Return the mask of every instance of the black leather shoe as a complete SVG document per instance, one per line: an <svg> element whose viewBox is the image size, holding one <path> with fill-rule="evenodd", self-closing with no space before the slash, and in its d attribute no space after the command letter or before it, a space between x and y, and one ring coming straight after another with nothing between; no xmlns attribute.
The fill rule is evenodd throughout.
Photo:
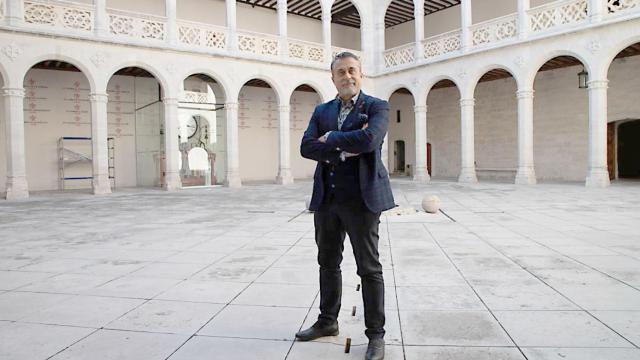
<svg viewBox="0 0 640 360"><path fill-rule="evenodd" d="M365 360L384 360L385 344L384 339L371 339L369 341L366 353Z"/></svg>
<svg viewBox="0 0 640 360"><path fill-rule="evenodd" d="M338 336L339 330L337 322L331 325L320 324L317 322L308 329L302 330L295 334L296 338L300 341L310 341L321 337L330 336Z"/></svg>

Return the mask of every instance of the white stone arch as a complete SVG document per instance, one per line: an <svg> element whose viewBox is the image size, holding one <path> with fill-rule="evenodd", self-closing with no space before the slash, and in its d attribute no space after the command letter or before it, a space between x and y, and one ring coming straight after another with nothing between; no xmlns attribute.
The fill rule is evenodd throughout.
<svg viewBox="0 0 640 360"><path fill-rule="evenodd" d="M518 89L522 88L520 78L517 71L509 66L504 64L496 63L490 63L481 67L471 75L469 80L469 84L473 90L474 95L480 80L484 75L490 71L495 70L503 70L509 73L516 83Z"/></svg>
<svg viewBox="0 0 640 360"><path fill-rule="evenodd" d="M363 10L370 8L362 4L362 0L348 0L356 9L360 17L360 50L364 55L365 49L364 43L365 35L365 25L373 22L372 15ZM330 11L336 1L337 0L328 0L326 2L328 7Z"/></svg>
<svg viewBox="0 0 640 360"><path fill-rule="evenodd" d="M605 63L604 69L605 73L603 74L605 79L607 75L616 56L622 51L628 47L637 43L640 43L640 35L635 35L637 36L630 37L618 42L613 45L609 47L607 53L601 58L604 65Z"/></svg>
<svg viewBox="0 0 640 360"><path fill-rule="evenodd" d="M188 70L180 72L178 78L183 82L189 77L194 75L201 74L206 75L213 79L219 86L222 91L223 98L218 100L223 100L225 103L229 98L229 92L230 86L228 80L224 77L216 73L210 69L202 67L196 67L194 68L189 68ZM217 93L215 97L218 97Z"/></svg>
<svg viewBox="0 0 640 360"><path fill-rule="evenodd" d="M296 82L291 86L286 89L284 94L287 95L286 98L289 103L295 89L302 85L307 85L314 89L320 98L322 103L329 101L330 97L326 95L326 91L322 91L323 87L319 85L316 81L312 80L301 80Z"/></svg>
<svg viewBox="0 0 640 360"><path fill-rule="evenodd" d="M593 70L593 64L586 55L576 51L568 49L553 49L536 58L534 58L530 66L527 74L521 79L520 86L528 88L533 88L535 78L544 64L553 59L560 56L571 56L578 60L584 67L587 72L591 74Z"/></svg>
<svg viewBox="0 0 640 360"><path fill-rule="evenodd" d="M178 95L175 87L169 86L170 82L163 72L161 71L155 66L148 63L135 60L133 61L130 60L121 62L109 67L106 73L107 74L105 88L107 83L112 79L116 72L124 68L131 67L137 67L149 72L153 75L155 79L160 85L163 93L163 97L168 98L176 98Z"/></svg>
<svg viewBox="0 0 640 360"><path fill-rule="evenodd" d="M463 92L461 87L459 81L454 78L453 76L445 75L439 75L434 77L427 80L424 95L425 93L425 105L429 94L431 92L434 85L443 80L449 80L455 84L458 91L460 97L462 97Z"/></svg>
<svg viewBox="0 0 640 360"><path fill-rule="evenodd" d="M6 65L1 62L0 63L0 75L2 83L3 86L8 88L9 87L14 84L12 84L10 83L9 72L5 66Z"/></svg>
<svg viewBox="0 0 640 360"><path fill-rule="evenodd" d="M97 91L95 74L91 72L89 67L79 59L60 54L44 54L31 58L23 63L23 67L16 74L20 77L14 81L17 86L22 88L24 79L29 71L38 63L51 60L56 61L63 61L72 65L79 69L80 71L88 81L90 88L90 93L93 93Z"/></svg>
<svg viewBox="0 0 640 360"><path fill-rule="evenodd" d="M275 94L276 98L276 103L281 105L282 101L284 92L281 85L274 79L271 76L263 74L249 74L237 82L239 85L235 94L235 100L237 103L240 90L251 80L261 80L266 82L270 87Z"/></svg>
<svg viewBox="0 0 640 360"><path fill-rule="evenodd" d="M403 88L407 89L411 94L413 98L414 102L414 106L415 105L419 104L419 96L417 95L418 91L411 86L403 82L398 82L400 83L396 83L392 86L387 89L385 89L383 93L384 95L383 99L387 100L388 101L393 94L398 90L402 89Z"/></svg>

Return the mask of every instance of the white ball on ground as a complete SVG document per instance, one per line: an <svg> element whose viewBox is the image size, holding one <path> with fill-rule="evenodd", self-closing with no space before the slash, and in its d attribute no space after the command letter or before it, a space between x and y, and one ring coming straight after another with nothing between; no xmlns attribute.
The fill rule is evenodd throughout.
<svg viewBox="0 0 640 360"><path fill-rule="evenodd" d="M437 213L439 210L441 203L440 198L435 195L427 195L423 198L422 203L422 207L426 213Z"/></svg>

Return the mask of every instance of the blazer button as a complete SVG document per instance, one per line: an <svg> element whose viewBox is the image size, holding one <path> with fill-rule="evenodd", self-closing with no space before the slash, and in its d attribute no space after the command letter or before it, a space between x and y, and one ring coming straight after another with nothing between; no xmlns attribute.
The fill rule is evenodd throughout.
<svg viewBox="0 0 640 360"><path fill-rule="evenodd" d="M335 188L335 185L333 184L331 184L331 188Z"/></svg>
<svg viewBox="0 0 640 360"><path fill-rule="evenodd" d="M332 172L330 172L330 176L333 176L335 174Z"/></svg>

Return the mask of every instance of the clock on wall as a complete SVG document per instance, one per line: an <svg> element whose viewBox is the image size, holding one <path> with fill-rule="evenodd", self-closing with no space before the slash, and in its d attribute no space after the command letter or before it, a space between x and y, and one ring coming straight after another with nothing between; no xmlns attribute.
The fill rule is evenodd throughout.
<svg viewBox="0 0 640 360"><path fill-rule="evenodd" d="M198 129L198 120L194 117L190 117L186 125L188 138L192 138L196 133Z"/></svg>

